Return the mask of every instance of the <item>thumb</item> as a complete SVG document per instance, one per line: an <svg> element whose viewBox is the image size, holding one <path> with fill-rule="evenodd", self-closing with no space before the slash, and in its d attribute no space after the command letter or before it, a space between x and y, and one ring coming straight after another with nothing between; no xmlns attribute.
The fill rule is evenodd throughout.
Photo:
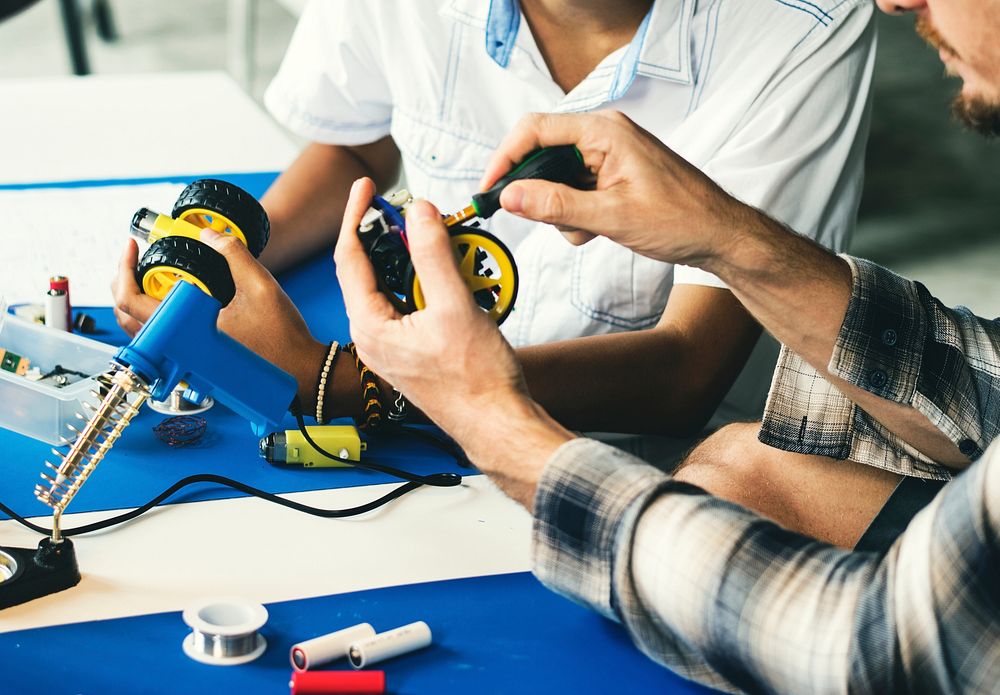
<svg viewBox="0 0 1000 695"><path fill-rule="evenodd" d="M509 212L518 216L559 226L573 228L585 231L600 230L607 227L607 218L611 217L608 202L602 202L603 196L600 191L581 191L568 186L538 179L531 179L511 183L502 192L500 201L503 208Z"/></svg>
<svg viewBox="0 0 1000 695"><path fill-rule="evenodd" d="M472 306L471 294L459 274L449 235L442 221L439 211L431 204L423 200L414 202L408 209L406 215L407 240L412 261L428 306L443 307L459 307L465 304Z"/></svg>
<svg viewBox="0 0 1000 695"><path fill-rule="evenodd" d="M250 277L263 271L263 267L253 258L246 246L236 237L221 234L209 228L203 228L200 233L200 239L222 255L226 259L235 283L239 287L241 278Z"/></svg>

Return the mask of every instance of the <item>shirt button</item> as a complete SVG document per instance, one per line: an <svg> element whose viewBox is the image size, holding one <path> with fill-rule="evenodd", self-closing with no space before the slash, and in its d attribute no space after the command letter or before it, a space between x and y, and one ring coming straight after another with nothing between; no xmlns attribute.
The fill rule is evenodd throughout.
<svg viewBox="0 0 1000 695"><path fill-rule="evenodd" d="M966 456L972 456L976 452L977 448L977 444L973 440L969 439L964 439L959 442L959 449L962 454Z"/></svg>
<svg viewBox="0 0 1000 695"><path fill-rule="evenodd" d="M898 337L896 331L893 329L885 329L882 333L882 343L887 346L891 347L896 345Z"/></svg>
<svg viewBox="0 0 1000 695"><path fill-rule="evenodd" d="M868 376L868 383L872 388L879 389L886 385L888 378L886 372L880 369L873 369Z"/></svg>

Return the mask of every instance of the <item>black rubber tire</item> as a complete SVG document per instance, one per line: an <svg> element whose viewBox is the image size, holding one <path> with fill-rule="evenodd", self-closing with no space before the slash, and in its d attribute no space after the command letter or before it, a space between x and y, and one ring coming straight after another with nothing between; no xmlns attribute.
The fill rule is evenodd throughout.
<svg viewBox="0 0 1000 695"><path fill-rule="evenodd" d="M187 272L200 280L209 290L211 296L226 306L231 302L235 295L235 285L226 258L203 242L185 237L170 235L153 243L141 258L136 270L136 280L141 290L146 272L156 267L165 266Z"/></svg>
<svg viewBox="0 0 1000 695"><path fill-rule="evenodd" d="M188 185L182 192L173 206L172 217L177 218L190 209L202 208L216 212L226 217L238 226L246 239L248 248L254 257L258 257L267 244L269 237L269 221L265 211L257 200L247 192L231 183L214 179L199 179Z"/></svg>

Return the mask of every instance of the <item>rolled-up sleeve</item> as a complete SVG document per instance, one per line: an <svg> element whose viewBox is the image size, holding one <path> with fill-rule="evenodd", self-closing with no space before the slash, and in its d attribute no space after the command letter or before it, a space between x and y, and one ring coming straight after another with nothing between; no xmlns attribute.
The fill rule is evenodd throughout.
<svg viewBox="0 0 1000 695"><path fill-rule="evenodd" d="M1000 322L977 317L965 307L950 309L934 298L922 284L905 279L872 262L846 257L852 268L854 291L828 368L831 373L878 396L913 407L924 415L968 457L974 461L1000 432Z"/></svg>
<svg viewBox="0 0 1000 695"><path fill-rule="evenodd" d="M1000 322L980 318L964 307L946 308L919 283L907 280L876 264L845 256L853 274L852 296L826 372L875 395L916 409L955 443L961 452L974 461L1000 432ZM950 480L954 472L924 456L844 396L828 379L790 350L783 348L775 372L760 433L761 442L786 450L855 461L910 476Z"/></svg>

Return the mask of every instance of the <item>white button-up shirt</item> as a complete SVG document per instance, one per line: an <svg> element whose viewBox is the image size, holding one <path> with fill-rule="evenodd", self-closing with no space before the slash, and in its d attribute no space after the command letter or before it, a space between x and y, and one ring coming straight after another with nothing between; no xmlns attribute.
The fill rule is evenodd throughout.
<svg viewBox="0 0 1000 695"><path fill-rule="evenodd" d="M348 145L368 143L390 134L401 151L407 188L449 213L467 205L492 151L526 112L574 112L617 108L712 177L729 192L837 251L845 249L854 224L861 186L874 41L871 2L859 0L657 0L629 44L610 54L568 94L555 83L515 0L378 0L314 0L305 9L282 66L264 98L272 114L296 133L315 142ZM570 246L552 226L527 222L501 211L490 222L489 228L513 250L521 283L516 307L501 329L514 346L596 334L647 328L658 323L673 283L722 286L718 279L701 271L645 259L601 237L581 247ZM774 345L763 341L721 406L716 423L737 418L759 418L776 355Z"/></svg>

